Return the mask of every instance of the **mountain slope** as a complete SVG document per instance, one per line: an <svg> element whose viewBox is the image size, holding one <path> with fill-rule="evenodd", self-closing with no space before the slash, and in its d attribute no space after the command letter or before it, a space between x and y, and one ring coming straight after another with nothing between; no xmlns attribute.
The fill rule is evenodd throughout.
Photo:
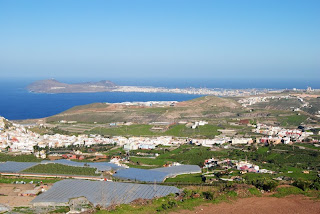
<svg viewBox="0 0 320 214"><path fill-rule="evenodd" d="M167 106L163 107L157 106L148 107L144 106L130 106L118 104L98 103L74 107L57 115L47 118L47 122L56 122L61 120L65 120L91 123L96 122L100 123L119 122L134 122L139 123L162 122L168 122L173 123L181 120L186 121L191 121L205 119L226 117L227 116L233 116L240 111L242 111L242 106L232 99L222 98L211 96L207 96L179 103L174 106Z"/></svg>

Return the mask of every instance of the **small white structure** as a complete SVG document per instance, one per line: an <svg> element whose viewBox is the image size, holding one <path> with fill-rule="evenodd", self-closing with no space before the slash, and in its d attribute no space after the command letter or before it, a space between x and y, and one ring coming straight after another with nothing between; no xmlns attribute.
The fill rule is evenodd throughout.
<svg viewBox="0 0 320 214"><path fill-rule="evenodd" d="M252 142L252 138L235 138L233 139L232 140L232 145L249 144L248 143Z"/></svg>

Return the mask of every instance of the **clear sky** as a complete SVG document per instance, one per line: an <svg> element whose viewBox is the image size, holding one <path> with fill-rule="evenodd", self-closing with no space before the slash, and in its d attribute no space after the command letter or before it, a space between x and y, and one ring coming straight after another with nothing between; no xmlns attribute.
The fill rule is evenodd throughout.
<svg viewBox="0 0 320 214"><path fill-rule="evenodd" d="M157 0L0 0L0 77L23 77L52 78L74 77L103 79L140 77L147 78L163 78L167 77L180 78L223 78L227 77L240 78L270 78L320 79L320 0Z"/></svg>

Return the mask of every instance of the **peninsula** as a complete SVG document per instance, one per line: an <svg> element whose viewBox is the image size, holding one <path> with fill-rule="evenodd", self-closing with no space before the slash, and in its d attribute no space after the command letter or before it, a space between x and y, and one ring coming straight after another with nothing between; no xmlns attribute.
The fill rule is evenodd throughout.
<svg viewBox="0 0 320 214"><path fill-rule="evenodd" d="M27 86L27 90L31 92L42 93L76 93L97 92L102 92L111 91L111 90L116 88L118 86L117 85L110 81L104 80L97 82L89 82L73 84L62 83L56 80L52 79L47 79L49 80L43 80L37 81Z"/></svg>

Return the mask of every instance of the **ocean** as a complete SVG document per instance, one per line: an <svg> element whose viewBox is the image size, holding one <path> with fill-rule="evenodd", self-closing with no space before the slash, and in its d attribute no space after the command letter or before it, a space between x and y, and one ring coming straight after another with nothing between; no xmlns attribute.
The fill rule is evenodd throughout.
<svg viewBox="0 0 320 214"><path fill-rule="evenodd" d="M56 94L39 94L29 92L24 88L35 80L29 79L0 79L0 115L10 120L33 119L51 116L62 112L74 106L100 102L116 103L120 102L147 101L183 101L192 99L202 96L200 95L179 94L165 93L132 93L112 92L90 93L78 93ZM308 86L320 88L317 81L311 82L274 81L258 80L237 80L227 79L223 80L193 79L182 80L178 79L173 80L163 79L155 79L151 80L145 79L132 79L128 80L118 79L110 79L118 85L152 86L157 87L179 88L194 87L223 88L271 88L275 89L286 88L305 88ZM85 82L82 80L59 79L59 81L71 83L74 82ZM99 80L90 80L94 82Z"/></svg>

